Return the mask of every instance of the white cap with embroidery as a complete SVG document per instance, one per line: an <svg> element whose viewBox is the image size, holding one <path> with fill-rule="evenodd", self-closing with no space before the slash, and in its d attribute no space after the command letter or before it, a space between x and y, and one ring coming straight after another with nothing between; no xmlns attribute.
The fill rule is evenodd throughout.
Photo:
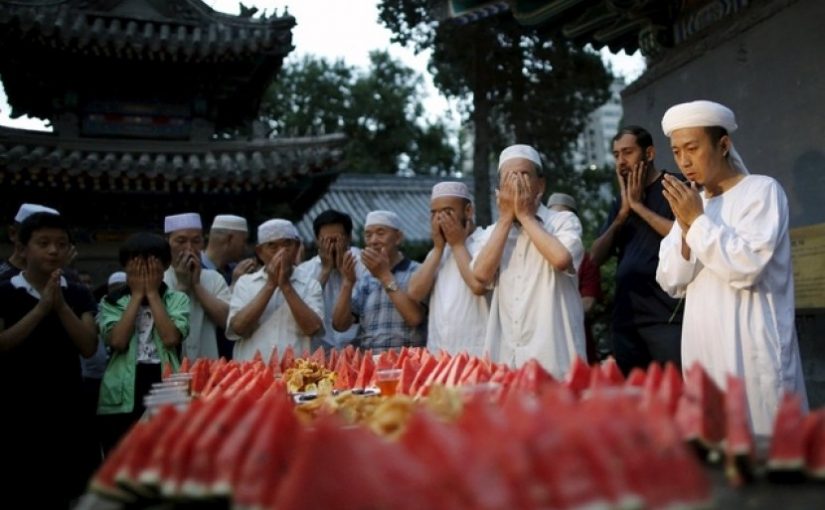
<svg viewBox="0 0 825 510"><path fill-rule="evenodd" d="M197 229L202 230L202 224L200 215L197 213L183 213L181 214L166 216L164 224L164 233L169 233L181 230L192 229Z"/></svg>

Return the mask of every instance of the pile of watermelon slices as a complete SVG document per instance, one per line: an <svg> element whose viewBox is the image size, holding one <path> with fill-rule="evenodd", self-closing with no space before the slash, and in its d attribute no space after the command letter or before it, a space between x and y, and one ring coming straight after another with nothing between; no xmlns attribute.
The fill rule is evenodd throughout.
<svg viewBox="0 0 825 510"><path fill-rule="evenodd" d="M361 427L344 427L334 415L322 416L309 427L299 424L293 412L295 406L278 374L295 365L296 355L290 349L266 363L259 357L251 362L184 360L180 369L192 374L193 403L182 412L166 406L150 419L136 424L89 483L93 492L120 499L158 499L225 501L239 508L576 508L658 508L702 505L710 499L710 486L698 462L709 452L720 452L729 481L735 486L747 482L764 459L758 457L749 422L743 381L730 376L723 392L698 364L683 375L675 366L652 364L647 371L635 370L625 379L613 362L590 366L576 359L564 381L557 381L534 360L516 369L464 354L431 353L425 349L406 349L377 356L351 348L325 355L322 351L301 354L336 372L336 389L343 390L371 386L377 368L402 368L398 393L425 399L434 385L468 389L487 385L492 391L465 393L465 407L455 423L444 422L421 406L413 414L399 438L392 442ZM787 395L779 411L767 461L770 479L825 478L825 409L804 415L798 397ZM698 459L687 445L703 453Z"/></svg>

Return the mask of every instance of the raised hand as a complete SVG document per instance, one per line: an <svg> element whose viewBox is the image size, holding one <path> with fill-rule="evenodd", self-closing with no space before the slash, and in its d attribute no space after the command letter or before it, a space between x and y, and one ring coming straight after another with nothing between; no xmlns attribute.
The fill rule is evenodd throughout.
<svg viewBox="0 0 825 510"><path fill-rule="evenodd" d="M257 263L255 259L249 258L241 261L236 265L232 272L232 283L234 284L242 275L251 273L255 271L257 267Z"/></svg>
<svg viewBox="0 0 825 510"><path fill-rule="evenodd" d="M440 214L439 219L441 230L446 241L450 246L454 246L465 243L466 233L463 225L461 225L455 215L451 212L445 212Z"/></svg>
<svg viewBox="0 0 825 510"><path fill-rule="evenodd" d="M163 280L164 269L160 260L155 257L149 257L145 262L145 271L144 278L145 292L147 295L151 294L158 293Z"/></svg>
<svg viewBox="0 0 825 510"><path fill-rule="evenodd" d="M623 221L627 219L632 211L631 207L631 203L628 196L627 179L628 181L629 170L627 175L623 175L620 170L620 167L617 165L616 171L621 201L619 210L616 216Z"/></svg>
<svg viewBox="0 0 825 510"><path fill-rule="evenodd" d="M445 237L442 231L441 221L440 217L442 213L438 212L431 215L431 235L435 249L443 249L446 243Z"/></svg>
<svg viewBox="0 0 825 510"><path fill-rule="evenodd" d="M194 281L192 272L193 270L191 263L191 254L185 251L178 254L172 264L178 281L179 288L185 291L191 290Z"/></svg>
<svg viewBox="0 0 825 510"><path fill-rule="evenodd" d="M646 161L640 161L637 165L633 167L627 175L626 188L626 201L631 209L640 204L643 197L644 185L644 181L646 174Z"/></svg>
<svg viewBox="0 0 825 510"><path fill-rule="evenodd" d="M281 261L283 257L283 251L279 251L269 260L265 266L265 271L267 275L269 283L277 285L280 280Z"/></svg>
<svg viewBox="0 0 825 510"><path fill-rule="evenodd" d="M141 258L136 257L128 261L126 265L125 270L127 277L127 284L131 292L133 299L142 299L146 292L146 288L144 278L142 272L142 267L146 262Z"/></svg>
<svg viewBox="0 0 825 510"><path fill-rule="evenodd" d="M663 181L663 193L671 208L683 232L686 233L696 218L704 213L703 204L701 197L694 182L689 186L678 179L672 176L665 174Z"/></svg>
<svg viewBox="0 0 825 510"><path fill-rule="evenodd" d="M537 198L534 193L530 184L528 175L520 174L516 176L515 187L516 190L514 204L515 214L516 218L523 223L529 218L535 216L538 206Z"/></svg>
<svg viewBox="0 0 825 510"><path fill-rule="evenodd" d="M380 251L373 248L366 247L362 252L362 261L371 274L380 280L381 277L390 273L390 266L389 257L383 247Z"/></svg>
<svg viewBox="0 0 825 510"><path fill-rule="evenodd" d="M507 222L512 222L515 218L515 203L514 203L516 191L515 186L516 176L513 172L503 177L500 189L496 190L496 194L497 206L499 210L499 215L501 220Z"/></svg>
<svg viewBox="0 0 825 510"><path fill-rule="evenodd" d="M282 289L290 284L290 278L292 274L294 266L294 260L289 256L290 252L287 250L283 250L279 253L283 255L280 260L280 265L278 273L278 286Z"/></svg>
<svg viewBox="0 0 825 510"><path fill-rule="evenodd" d="M338 266L343 278L350 283L355 283L356 279L356 258L348 249L341 254L341 260Z"/></svg>
<svg viewBox="0 0 825 510"><path fill-rule="evenodd" d="M330 236L331 237L326 237L319 240L318 249L318 254L320 258L322 270L328 272L336 267L335 253L336 237Z"/></svg>

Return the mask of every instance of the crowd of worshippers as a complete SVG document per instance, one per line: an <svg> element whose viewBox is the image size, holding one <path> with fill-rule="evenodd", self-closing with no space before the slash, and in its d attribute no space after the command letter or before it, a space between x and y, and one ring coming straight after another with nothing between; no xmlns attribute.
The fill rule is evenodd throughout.
<svg viewBox="0 0 825 510"><path fill-rule="evenodd" d="M698 360L722 388L728 373L745 378L751 419L757 433L767 433L782 393L788 389L806 397L795 330L787 200L781 186L772 177L750 174L734 148L732 134L737 127L733 112L719 103L696 101L671 107L661 120L679 174L659 169L650 132L638 126L622 127L613 140L618 194L598 238L586 253L574 198L556 192L545 205L541 199L549 187L538 150L524 144L505 148L498 159L497 220L487 227L475 226L472 195L462 182L442 182L433 186L430 204L432 248L421 263L405 256L403 222L396 212L376 209L365 216L362 248L353 247L353 218L330 209L313 220L317 255L304 262L302 241L293 222L276 218L257 225L254 258L243 259L250 231L245 218L221 214L212 221L206 246L201 216L194 211L165 217L164 235L137 233L120 246L121 271L110 276L107 294L98 302L64 268L73 246L67 223L55 210L26 203L14 219L15 252L0 269L0 374L4 409L40 417L44 408L59 417L63 433L78 433L72 408L85 393L87 406L100 415L103 448L106 452L143 412L142 397L161 376L162 363L177 368L180 359L230 357L245 361L291 347L298 353L354 345L374 353L406 346L490 356L493 361L518 366L533 357L556 378L563 378L576 357L596 362L592 341L587 340L585 313L599 296L598 268L614 255L617 259L612 327L613 356L624 373L655 361L687 367ZM50 439L48 448L76 447ZM32 432L24 426L14 430L23 436Z"/></svg>

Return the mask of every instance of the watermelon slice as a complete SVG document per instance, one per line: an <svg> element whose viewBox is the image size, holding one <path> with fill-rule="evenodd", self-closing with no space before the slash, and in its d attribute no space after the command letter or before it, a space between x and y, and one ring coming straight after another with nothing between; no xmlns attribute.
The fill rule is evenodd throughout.
<svg viewBox="0 0 825 510"><path fill-rule="evenodd" d="M408 394L413 395L417 393L423 385L425 381L435 369L439 362L432 356L428 356L426 357L422 356L422 361L421 366L415 376L410 386Z"/></svg>
<svg viewBox="0 0 825 510"><path fill-rule="evenodd" d="M755 460L755 445L750 423L744 381L740 378L728 374L727 381L727 391L725 397L726 427L725 450L725 473L730 485L737 487L753 479L753 468Z"/></svg>
<svg viewBox="0 0 825 510"><path fill-rule="evenodd" d="M289 345L285 350L280 363L281 373L283 373L288 369L293 367L295 362L295 355L293 346Z"/></svg>
<svg viewBox="0 0 825 510"><path fill-rule="evenodd" d="M588 388L591 380L591 369L583 359L577 357L572 364L565 380L565 384L575 395L579 396L582 392Z"/></svg>
<svg viewBox="0 0 825 510"><path fill-rule="evenodd" d="M675 414L683 389L683 379L681 373L674 363L669 362L665 365L665 369L655 397L662 403L664 407L671 416Z"/></svg>
<svg viewBox="0 0 825 510"><path fill-rule="evenodd" d="M805 466L806 450L804 428L805 417L803 411L801 398L797 394L786 393L781 401L776 415L773 434L771 441L767 466L769 480L794 482L802 479L803 470Z"/></svg>
<svg viewBox="0 0 825 510"><path fill-rule="evenodd" d="M820 409L807 416L805 420L804 429L806 448L806 472L812 478L820 481L825 480L825 409Z"/></svg>
<svg viewBox="0 0 825 510"><path fill-rule="evenodd" d="M611 386L620 386L625 383L625 379L615 360L611 358L603 362L599 367L607 382Z"/></svg>
<svg viewBox="0 0 825 510"><path fill-rule="evenodd" d="M147 489L137 481L139 474L144 468L148 464L154 443L161 434L165 433L166 428L178 413L174 406L168 405L160 408L156 415L145 421L143 426L134 428L129 434L129 450L116 475L116 480L119 485L142 497L149 497L154 496L154 492Z"/></svg>
<svg viewBox="0 0 825 510"><path fill-rule="evenodd" d="M644 387L645 380L646 376L644 371L637 367L632 369L625 382L625 385L629 387L636 387L640 388Z"/></svg>
<svg viewBox="0 0 825 510"><path fill-rule="evenodd" d="M725 412L724 395L698 362L692 365L687 373L683 393L678 403L675 419L684 440L689 442L697 449L697 453L703 456L712 450L717 449L719 444L725 437Z"/></svg>

